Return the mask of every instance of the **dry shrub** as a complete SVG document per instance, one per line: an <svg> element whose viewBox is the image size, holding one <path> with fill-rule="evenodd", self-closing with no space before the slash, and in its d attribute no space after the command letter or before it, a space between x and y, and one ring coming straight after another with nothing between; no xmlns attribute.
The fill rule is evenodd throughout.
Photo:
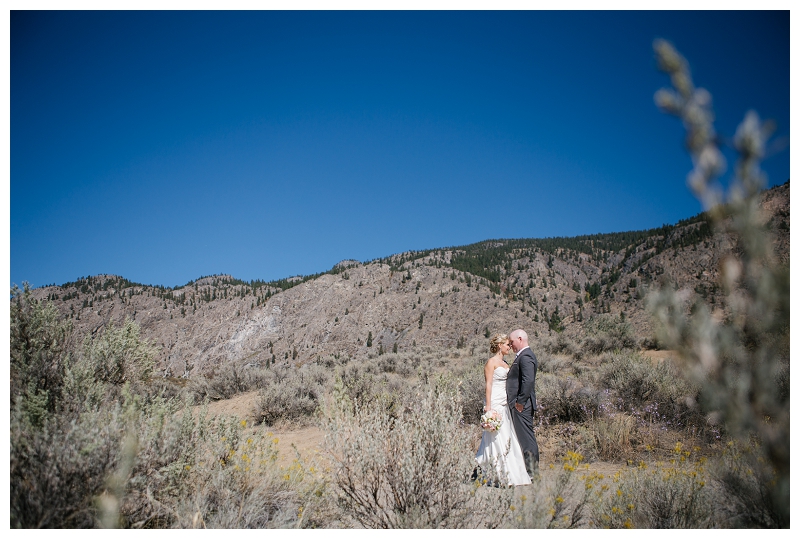
<svg viewBox="0 0 800 539"><path fill-rule="evenodd" d="M595 460L597 456L592 452L595 445L589 428L583 423L564 422L566 423L547 424L543 423L536 427L536 436L540 446L540 450L547 448L547 453L555 455L564 455L570 452L581 454L590 461Z"/></svg>
<svg viewBox="0 0 800 539"><path fill-rule="evenodd" d="M275 368L267 371L264 381L265 386L260 390L255 409L256 418L270 426L279 420L295 422L302 418L310 418L318 408L321 398L331 387L331 375L329 370L319 365L308 363L299 368Z"/></svg>
<svg viewBox="0 0 800 539"><path fill-rule="evenodd" d="M93 501L103 488L106 477L116 465L118 448L122 432L119 427L117 410L87 412L76 418L62 416L48 419L40 429L31 425L18 407L12 410L11 423L10 484L10 524L12 528L63 528L96 527L98 523Z"/></svg>
<svg viewBox="0 0 800 539"><path fill-rule="evenodd" d="M580 453L570 451L563 457L560 465L552 465L535 476L531 485L519 488L519 507L514 507L509 525L519 528L532 528L543 529L584 527L588 515L591 486L587 488L594 480L594 476L589 477L587 465L582 465L583 457Z"/></svg>
<svg viewBox="0 0 800 539"><path fill-rule="evenodd" d="M776 483L776 472L764 455L764 450L755 438L746 443L732 441L727 444L720 460L714 462L710 467L711 474L717 481L722 490L720 516L730 527L741 528L781 528L789 525L780 509L780 501L774 498L775 492L770 486Z"/></svg>
<svg viewBox="0 0 800 539"><path fill-rule="evenodd" d="M624 459L632 454L632 440L636 426L635 418L624 413L613 413L589 421L588 429L591 435L591 454L601 459L610 461Z"/></svg>
<svg viewBox="0 0 800 539"><path fill-rule="evenodd" d="M212 430L209 435L217 434L216 443L203 444L203 458L195 467L188 469L183 484L192 487L185 495L171 498L172 507L163 506L168 511L170 526L181 528L250 528L257 529L294 526L300 525L302 499L301 490L308 490L308 486L300 486L306 478L305 469L297 462L284 472L280 470L275 461L277 453L272 439L262 434L254 434L235 445Z"/></svg>
<svg viewBox="0 0 800 539"><path fill-rule="evenodd" d="M243 437L244 426L230 419L209 421L204 413L193 416L189 403L159 395L164 387L147 383L152 369L153 346L139 338L138 326L129 321L119 328L112 326L77 350L50 307L30 300L30 294L20 294L12 311L12 345L15 374L19 382L33 373L52 373L41 365L57 366L58 375L50 377L45 390L34 386L31 392L21 383L14 385L10 442L10 519L12 528L66 527L268 527L304 524L298 509L321 497L322 483L296 466L287 472L277 469L272 442L259 436ZM309 383L322 387L322 377L311 375Z"/></svg>
<svg viewBox="0 0 800 539"><path fill-rule="evenodd" d="M705 528L718 525L714 520L717 503L708 483L704 459L690 461L691 452L683 449L682 444L677 444L669 462L657 462L649 465L641 461L638 467L622 470L615 475L606 495L600 493L595 497L592 512L592 525L605 528Z"/></svg>
<svg viewBox="0 0 800 539"><path fill-rule="evenodd" d="M380 402L393 416L402 396L406 394L412 390L412 381L396 374L390 373L379 373L375 371L374 365L353 363L346 366L337 372L334 387L338 387L342 394L343 399L347 401L351 407L358 406L368 406Z"/></svg>
<svg viewBox="0 0 800 539"><path fill-rule="evenodd" d="M638 342L631 325L612 315L598 315L589 319L584 326L584 336L581 343L581 348L587 353L596 355L604 352L638 348Z"/></svg>
<svg viewBox="0 0 800 539"><path fill-rule="evenodd" d="M375 362L379 372L384 373L396 373L405 377L409 377L415 374L422 361L420 354L407 352L400 352L398 353L387 353L379 356Z"/></svg>
<svg viewBox="0 0 800 539"><path fill-rule="evenodd" d="M300 525L298 510L311 492L322 488L321 483L298 462L288 470L281 470L276 463L277 453L275 441L269 433L246 430L246 422L230 417L219 417L209 420L203 410L196 417L187 409L181 414L151 414L139 430L139 449L121 506L121 516L126 527L185 528L270 528ZM173 406L168 403L161 411L169 411Z"/></svg>
<svg viewBox="0 0 800 539"><path fill-rule="evenodd" d="M540 408L536 413L549 422L579 422L584 421L598 414L602 408L604 395L589 385L574 377L561 377L545 373L537 377L537 402Z"/></svg>
<svg viewBox="0 0 800 539"><path fill-rule="evenodd" d="M509 503L511 493L509 489L478 488L478 484L470 480L474 467L473 441L469 431L460 426L462 412L454 384L440 381L419 388L421 394L409 400L394 418L381 403L371 403L366 406L351 406L342 389L338 389L328 411L328 442L335 465L335 483L338 502L352 522L368 528L470 528L499 526Z"/></svg>
<svg viewBox="0 0 800 539"><path fill-rule="evenodd" d="M188 388L196 397L199 402L205 399L213 400L228 399L238 394L244 393L267 385L274 376L269 374L273 370L280 370L281 366L270 369L242 365L237 362L233 361L223 365L212 374L191 379L188 384Z"/></svg>
<svg viewBox="0 0 800 539"><path fill-rule="evenodd" d="M572 357L576 359L581 359L584 352L579 342L562 332L552 336L546 336L536 342L536 356L540 361L541 368L541 356L542 352L553 354L560 354Z"/></svg>
<svg viewBox="0 0 800 539"><path fill-rule="evenodd" d="M454 368L454 375L458 381L459 397L462 403L463 421L468 424L475 425L479 424L481 415L483 414L483 407L485 400L485 382L484 367L486 360L485 358L473 357Z"/></svg>
<svg viewBox="0 0 800 539"><path fill-rule="evenodd" d="M662 423L673 428L682 428L688 424L701 426L706 423L698 408L692 405L698 397L698 387L679 375L671 361L664 360L655 365L636 351L606 355L599 373L598 384L612 390L620 398L616 406L630 412L637 412L644 420Z"/></svg>

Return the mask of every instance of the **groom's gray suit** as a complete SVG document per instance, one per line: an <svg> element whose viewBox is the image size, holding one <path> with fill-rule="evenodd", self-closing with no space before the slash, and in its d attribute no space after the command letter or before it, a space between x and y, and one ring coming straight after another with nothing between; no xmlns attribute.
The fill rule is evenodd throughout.
<svg viewBox="0 0 800 539"><path fill-rule="evenodd" d="M537 408L535 390L535 382L538 363L536 357L530 348L526 347L519 352L507 375L506 388L508 403L517 437L520 444L525 461L526 469L531 476L538 467L539 455L538 445L533 429L533 413ZM515 407L516 402L524 407L520 413Z"/></svg>

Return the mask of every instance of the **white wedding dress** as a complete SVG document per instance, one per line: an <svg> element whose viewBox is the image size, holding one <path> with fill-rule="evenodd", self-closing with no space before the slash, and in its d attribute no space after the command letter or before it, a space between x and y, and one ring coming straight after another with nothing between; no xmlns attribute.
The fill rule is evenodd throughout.
<svg viewBox="0 0 800 539"><path fill-rule="evenodd" d="M501 481L505 481L509 485L523 485L532 483L525 467L523 455L518 441L507 402L506 381L509 369L504 367L496 367L492 376L491 408L499 413L502 418L501 428L494 432L484 431L475 459L480 467L487 473L494 467Z"/></svg>

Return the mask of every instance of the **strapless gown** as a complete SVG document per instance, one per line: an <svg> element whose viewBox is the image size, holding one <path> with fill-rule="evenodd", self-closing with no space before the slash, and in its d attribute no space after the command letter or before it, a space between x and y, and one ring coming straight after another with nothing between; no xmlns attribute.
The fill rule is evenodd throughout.
<svg viewBox="0 0 800 539"><path fill-rule="evenodd" d="M523 455L516 434L507 402L506 381L509 369L502 367L498 367L493 371L492 386L491 407L502 416L502 426L495 432L484 431L475 459L480 467L487 473L493 466L501 481L505 481L509 485L523 485L532 483L525 467Z"/></svg>

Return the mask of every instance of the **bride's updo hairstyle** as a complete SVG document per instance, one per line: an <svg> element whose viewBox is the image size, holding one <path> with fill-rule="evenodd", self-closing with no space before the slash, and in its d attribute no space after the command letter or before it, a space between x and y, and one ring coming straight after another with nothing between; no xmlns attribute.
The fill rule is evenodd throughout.
<svg viewBox="0 0 800 539"><path fill-rule="evenodd" d="M508 335L500 333L502 334L497 334L492 337L490 341L490 352L493 354L497 353L500 349L500 345L506 343L508 340Z"/></svg>

